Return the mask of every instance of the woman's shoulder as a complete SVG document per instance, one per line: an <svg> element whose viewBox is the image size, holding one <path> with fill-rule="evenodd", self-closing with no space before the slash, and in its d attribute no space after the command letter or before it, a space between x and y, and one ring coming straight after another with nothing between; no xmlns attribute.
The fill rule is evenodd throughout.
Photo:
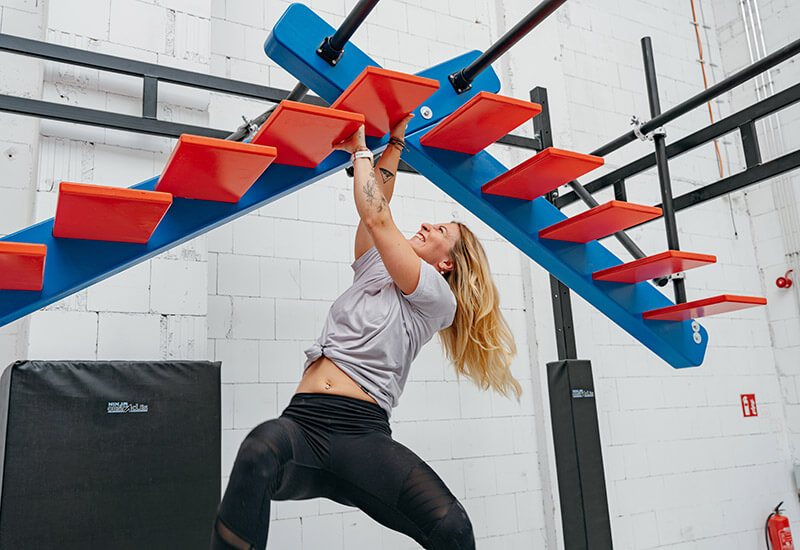
<svg viewBox="0 0 800 550"><path fill-rule="evenodd" d="M430 318L448 318L452 321L457 305L456 298L444 277L431 265L421 260L420 276L417 288L410 294L403 296L422 316Z"/></svg>

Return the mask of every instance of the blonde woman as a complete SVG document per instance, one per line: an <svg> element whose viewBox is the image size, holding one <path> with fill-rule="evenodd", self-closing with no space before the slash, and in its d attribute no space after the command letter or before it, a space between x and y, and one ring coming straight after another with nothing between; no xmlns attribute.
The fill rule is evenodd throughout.
<svg viewBox="0 0 800 550"><path fill-rule="evenodd" d="M470 378L482 388L520 396L521 388L508 369L515 350L514 340L499 310L498 297L481 244L462 223L422 224L420 230L407 240L394 224L389 206L409 115L390 132L390 144L375 167L365 143L363 126L338 148L351 153L354 167L354 197L360 220L355 236L354 284L333 303L318 341L307 350L304 374L292 400L280 417L257 426L242 443L219 509L211 549L265 549L267 542L271 501L325 497L345 505L358 507L382 525L410 536L424 548L469 550L475 546L471 524L466 512L438 475L418 456L392 438L388 419L402 392L412 360L437 331L457 372Z"/></svg>

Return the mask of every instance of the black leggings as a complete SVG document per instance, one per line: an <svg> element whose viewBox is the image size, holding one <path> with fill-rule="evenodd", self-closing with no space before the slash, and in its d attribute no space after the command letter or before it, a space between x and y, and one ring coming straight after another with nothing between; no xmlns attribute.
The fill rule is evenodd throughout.
<svg viewBox="0 0 800 550"><path fill-rule="evenodd" d="M255 549L265 549L267 542L271 500L297 500L325 497L342 504L357 507L384 526L410 536L426 549L475 549L471 523L464 509L433 470L417 455L392 439L386 413L375 403L337 395L307 393L296 394L280 418L262 423L250 433L240 447L225 494L219 507L217 520L232 533ZM215 531L211 548L229 548Z"/></svg>

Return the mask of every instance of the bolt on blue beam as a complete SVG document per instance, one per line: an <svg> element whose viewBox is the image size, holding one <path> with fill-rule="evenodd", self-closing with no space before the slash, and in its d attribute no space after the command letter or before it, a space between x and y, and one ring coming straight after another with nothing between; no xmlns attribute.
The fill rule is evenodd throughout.
<svg viewBox="0 0 800 550"><path fill-rule="evenodd" d="M479 56L476 51L418 73L418 75L440 81L440 89L423 104L434 113L428 121L421 116L418 108L407 130L403 159L410 165L594 306L673 367L680 368L701 365L709 337L704 328L699 327L700 342L696 343L691 321L675 322L643 320L641 312L673 305L671 301L648 282L629 284L595 281L591 277L594 271L617 265L623 262L598 242L576 243L539 239L537 231L567 218L544 198L528 201L480 193L481 186L508 170L488 152L471 155L423 146L418 142L427 129L451 113L480 91L499 92L499 82L491 67L479 75L468 92L457 95L448 81L449 74L465 66ZM368 65L378 65L352 43L346 44L344 55L337 66L332 67L314 53L318 42L331 33L333 28L302 4L292 4L276 24L265 45L265 51L276 62L327 101L333 102Z"/></svg>

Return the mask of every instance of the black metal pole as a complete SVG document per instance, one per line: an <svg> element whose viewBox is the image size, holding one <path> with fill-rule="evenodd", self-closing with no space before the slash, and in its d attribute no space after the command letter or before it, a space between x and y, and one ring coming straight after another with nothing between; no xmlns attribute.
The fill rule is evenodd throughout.
<svg viewBox="0 0 800 550"><path fill-rule="evenodd" d="M673 200L664 132L656 132L653 137L662 201L662 208L666 229L669 250L680 250ZM641 41L647 89L651 115L655 120L661 112L651 38L645 37ZM686 292L683 278L674 278L673 282L676 303L686 303Z"/></svg>
<svg viewBox="0 0 800 550"><path fill-rule="evenodd" d="M333 36L326 37L317 50L318 55L327 61L330 65L335 66L341 58L343 54L343 48L360 25L377 4L379 0L361 0L350 12Z"/></svg>
<svg viewBox="0 0 800 550"><path fill-rule="evenodd" d="M565 2L567 0L544 0L516 25L467 67L450 75L449 79L458 94L471 89L471 83L477 76L497 59Z"/></svg>
<svg viewBox="0 0 800 550"><path fill-rule="evenodd" d="M557 350L559 360L577 359L577 352L569 288L551 274L550 279L551 295L553 303L554 326L555 326ZM553 147L547 91L544 87L537 87L530 91L530 97L531 101L540 105L542 110L532 121L535 133L540 141L542 148ZM548 201L553 202L557 196L557 190L547 194Z"/></svg>
<svg viewBox="0 0 800 550"><path fill-rule="evenodd" d="M693 109L711 100L793 56L800 52L800 38L711 87L663 113L642 125L639 130L645 134L679 117ZM604 156L637 139L635 132L631 131L591 152L592 155Z"/></svg>
<svg viewBox="0 0 800 550"><path fill-rule="evenodd" d="M547 364L549 397L563 532L565 550L613 550L602 453L591 364L589 360L578 360L569 288L551 274L550 280L557 349L559 361ZM530 100L542 106L542 112L533 119L534 130L543 149L553 145L547 93L545 88L537 87L530 91ZM552 202L557 195L557 191L548 194L547 198Z"/></svg>

